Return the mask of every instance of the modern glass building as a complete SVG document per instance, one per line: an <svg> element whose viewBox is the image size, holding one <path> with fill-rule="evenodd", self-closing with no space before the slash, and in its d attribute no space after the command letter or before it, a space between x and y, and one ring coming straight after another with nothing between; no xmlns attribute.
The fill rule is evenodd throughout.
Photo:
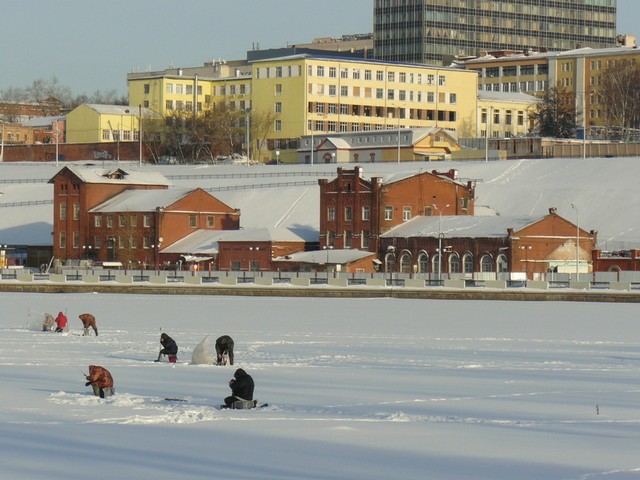
<svg viewBox="0 0 640 480"><path fill-rule="evenodd" d="M616 46L616 20L617 0L374 0L374 41L376 56L380 60L435 64L443 64L455 56L476 56L481 52L501 50L532 50L563 51L583 47L601 48Z"/></svg>

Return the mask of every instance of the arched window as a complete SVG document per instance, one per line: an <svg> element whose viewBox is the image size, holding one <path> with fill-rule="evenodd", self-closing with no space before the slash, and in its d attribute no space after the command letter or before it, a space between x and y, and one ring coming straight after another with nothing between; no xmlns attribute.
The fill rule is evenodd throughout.
<svg viewBox="0 0 640 480"><path fill-rule="evenodd" d="M458 254L454 252L449 256L449 272L452 273L460 273L461 264L460 263L460 258Z"/></svg>
<svg viewBox="0 0 640 480"><path fill-rule="evenodd" d="M484 254L481 258L480 267L480 271L483 272L492 272L493 270L493 260L490 254Z"/></svg>
<svg viewBox="0 0 640 480"><path fill-rule="evenodd" d="M419 273L428 273L429 271L429 257L427 253L425 252L420 252L420 253L418 257L418 263Z"/></svg>
<svg viewBox="0 0 640 480"><path fill-rule="evenodd" d="M411 273L411 256L409 252L404 252L401 254L400 261L400 272L405 273Z"/></svg>
<svg viewBox="0 0 640 480"><path fill-rule="evenodd" d="M507 258L505 254L500 254L497 259L497 272L501 273L506 272L508 272L508 262Z"/></svg>
<svg viewBox="0 0 640 480"><path fill-rule="evenodd" d="M432 261L432 272L437 273L442 271L440 268L440 254L437 254L433 256Z"/></svg>
<svg viewBox="0 0 640 480"><path fill-rule="evenodd" d="M465 253L463 257L463 273L473 273L474 269L473 256L471 253Z"/></svg>
<svg viewBox="0 0 640 480"><path fill-rule="evenodd" d="M387 253L385 257L385 272L394 272L395 256L393 253Z"/></svg>

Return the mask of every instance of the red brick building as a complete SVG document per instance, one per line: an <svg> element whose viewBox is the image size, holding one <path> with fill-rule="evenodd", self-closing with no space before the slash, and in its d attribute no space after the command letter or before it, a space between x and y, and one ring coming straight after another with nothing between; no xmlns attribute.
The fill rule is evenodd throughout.
<svg viewBox="0 0 640 480"><path fill-rule="evenodd" d="M605 251L598 249L592 250L593 272L610 272L633 271L640 271L640 250L636 249L611 251Z"/></svg>
<svg viewBox="0 0 640 480"><path fill-rule="evenodd" d="M354 248L377 252L379 248L379 235L417 216L448 215L474 215L474 182L461 183L457 181L455 169L444 173L426 172L398 177L390 177L385 181L378 176L368 180L362 177L363 168L359 167L352 169L337 168L338 177L333 180L320 179L320 226L319 243L321 247L334 247L340 249Z"/></svg>
<svg viewBox="0 0 640 480"><path fill-rule="evenodd" d="M93 167L66 166L49 181L54 184L54 256L62 261L87 260L105 262L118 262L131 268L148 267L158 267L160 250L199 229L213 230L238 229L240 212L230 207L201 189L169 189L169 182L160 173L149 171L116 169L111 171Z"/></svg>
<svg viewBox="0 0 640 480"><path fill-rule="evenodd" d="M590 257L597 240L597 233L583 231L556 213L553 207L546 216L539 218L515 218L500 216L481 216L477 217L447 216L439 218L422 217L413 219L382 235L381 242L385 271L427 273L466 277L478 272L489 273L521 272L530 280L537 274L555 271L571 273L575 272L576 262L581 273L590 271Z"/></svg>

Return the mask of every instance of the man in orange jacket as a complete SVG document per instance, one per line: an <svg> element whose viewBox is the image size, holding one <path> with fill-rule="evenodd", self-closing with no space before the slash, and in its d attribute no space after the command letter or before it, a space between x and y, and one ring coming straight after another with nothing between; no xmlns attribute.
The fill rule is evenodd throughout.
<svg viewBox="0 0 640 480"><path fill-rule="evenodd" d="M96 336L98 336L98 330L96 325L96 321L95 317L91 314L87 313L82 313L79 317L83 324L83 330L84 328L83 335L88 337L90 326L94 331Z"/></svg>
<svg viewBox="0 0 640 480"><path fill-rule="evenodd" d="M85 385L86 386L92 385L95 396L100 396L100 398L105 398L105 396L109 396L115 394L113 387L114 384L112 376L108 370L100 366L90 365L89 368L89 375L85 376L87 381Z"/></svg>

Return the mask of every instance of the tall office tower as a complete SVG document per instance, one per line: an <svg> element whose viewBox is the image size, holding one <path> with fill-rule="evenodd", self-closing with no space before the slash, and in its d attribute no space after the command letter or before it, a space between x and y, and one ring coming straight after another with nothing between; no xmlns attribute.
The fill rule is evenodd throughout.
<svg viewBox="0 0 640 480"><path fill-rule="evenodd" d="M563 51L583 47L603 48L616 46L616 20L617 0L374 0L374 41L376 57L382 60L434 64L445 64L454 56L475 56L484 51L507 50L536 50Z"/></svg>

